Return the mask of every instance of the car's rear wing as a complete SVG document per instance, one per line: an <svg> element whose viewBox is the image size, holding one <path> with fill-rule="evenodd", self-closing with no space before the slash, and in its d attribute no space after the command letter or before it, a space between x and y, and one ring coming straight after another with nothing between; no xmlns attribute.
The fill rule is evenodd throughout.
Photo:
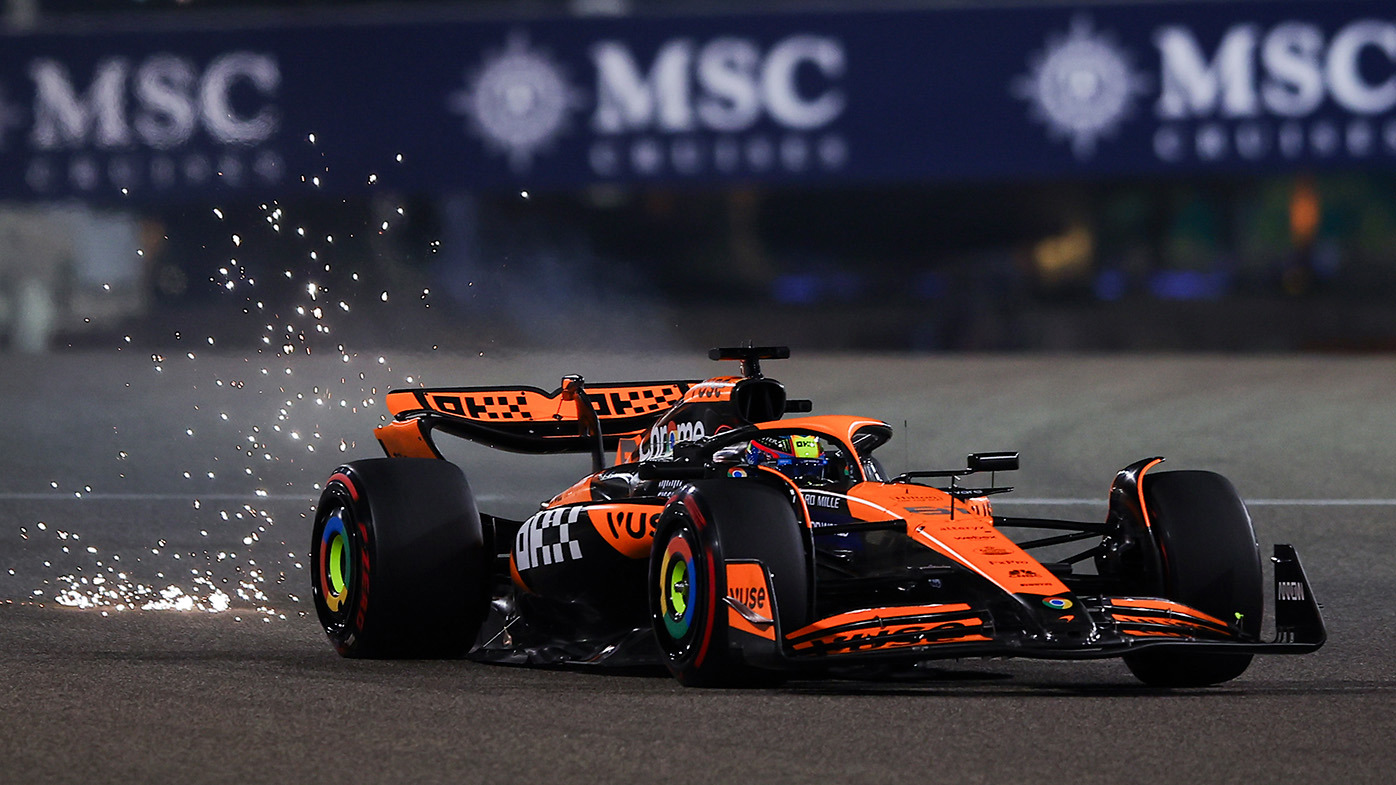
<svg viewBox="0 0 1396 785"><path fill-rule="evenodd" d="M431 440L431 433L436 430L504 450L534 454L581 453L617 449L622 439L637 439L699 382L690 380L583 384L580 377L565 377L562 386L550 393L534 387L472 387L422 388L390 391L385 399L394 421L374 431L388 456L441 457Z"/></svg>

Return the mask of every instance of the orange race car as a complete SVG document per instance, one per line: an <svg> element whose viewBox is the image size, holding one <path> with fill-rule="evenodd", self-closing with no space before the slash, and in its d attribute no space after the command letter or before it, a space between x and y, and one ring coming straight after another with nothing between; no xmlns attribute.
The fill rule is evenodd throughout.
<svg viewBox="0 0 1396 785"><path fill-rule="evenodd" d="M1202 471L1155 472L1161 457L1139 461L1116 474L1102 523L995 516L989 497L1012 490L994 484L995 473L1018 469L1017 453L971 453L965 469L888 474L874 454L894 433L886 422L857 416L808 416L810 401L788 399L783 384L762 374L759 361L789 357L785 347L712 349L712 359L741 361L741 375L694 380L587 385L570 375L554 393L528 387L423 388L388 393L393 420L375 430L387 458L354 461L334 470L317 504L312 540L313 596L319 618L338 652L351 657L457 657L517 664L664 663L684 685L762 684L789 674L853 674L948 658L996 656L1072 659L1123 657L1133 674L1151 686L1202 686L1239 677L1255 653L1302 653L1317 650L1327 637L1318 606L1293 547L1274 546L1275 640L1260 640L1264 602L1261 560L1247 509L1225 477ZM593 471L521 522L479 512L463 472L439 454L432 438L439 432L524 453L591 453ZM970 475L988 473L989 485L962 486ZM1004 531L1048 533L1010 538Z"/></svg>

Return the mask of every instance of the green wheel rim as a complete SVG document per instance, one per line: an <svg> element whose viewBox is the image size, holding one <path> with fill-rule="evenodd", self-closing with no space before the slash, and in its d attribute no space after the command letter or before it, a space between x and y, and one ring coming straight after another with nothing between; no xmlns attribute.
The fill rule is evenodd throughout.
<svg viewBox="0 0 1396 785"><path fill-rule="evenodd" d="M353 545L344 518L344 509L338 509L331 512L325 522L320 538L317 577L316 584L321 588L321 598L331 613L339 613L345 606L353 582Z"/></svg>
<svg viewBox="0 0 1396 785"><path fill-rule="evenodd" d="M332 593L339 595L344 593L348 585L348 575L350 570L347 543L342 535L336 534L331 541L328 559L328 576Z"/></svg>
<svg viewBox="0 0 1396 785"><path fill-rule="evenodd" d="M692 549L684 536L680 535L671 538L666 545L660 568L660 606L663 625L670 638L677 642L685 639L691 632L694 619L698 576L695 569L695 559Z"/></svg>
<svg viewBox="0 0 1396 785"><path fill-rule="evenodd" d="M669 577L669 591L670 604L673 614L677 617L683 617L688 604L687 595L690 586L687 573L687 563L683 561L676 561Z"/></svg>

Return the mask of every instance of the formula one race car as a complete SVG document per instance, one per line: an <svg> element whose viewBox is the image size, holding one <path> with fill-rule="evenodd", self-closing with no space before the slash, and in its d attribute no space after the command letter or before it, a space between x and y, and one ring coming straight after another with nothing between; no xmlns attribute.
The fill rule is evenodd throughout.
<svg viewBox="0 0 1396 785"><path fill-rule="evenodd" d="M571 375L552 393L529 387L426 388L391 391L386 398L394 419L374 432L389 458L354 461L334 470L318 502L312 534L313 596L318 616L339 654L351 657L459 657L520 664L664 663L684 685L765 685L790 674L855 674L862 668L881 671L937 659L990 656L1074 659L1121 657L1140 681L1157 686L1208 686L1240 676L1255 653L1302 653L1317 650L1327 637L1318 606L1293 547L1274 546L1275 640L1260 640L1264 607L1261 561L1248 510L1226 478L1200 471L1154 472L1162 458L1140 460L1116 474L1102 523L995 516L988 497L1012 490L994 484L995 474L1019 468L1016 452L971 453L964 469L887 474L874 452L893 436L888 423L857 416L808 416L810 401L788 399L783 384L762 374L759 361L789 357L786 347L712 349L711 359L741 361L742 374L709 379L588 385ZM479 512L462 470L442 458L432 440L437 432L523 453L591 453L594 470L522 522ZM989 485L967 487L966 477L988 473ZM1049 532L1014 541L1003 530Z"/></svg>

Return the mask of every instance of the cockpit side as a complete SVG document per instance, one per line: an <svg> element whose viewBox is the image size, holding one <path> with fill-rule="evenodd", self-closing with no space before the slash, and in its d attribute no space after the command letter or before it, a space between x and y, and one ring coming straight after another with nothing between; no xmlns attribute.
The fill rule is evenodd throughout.
<svg viewBox="0 0 1396 785"><path fill-rule="evenodd" d="M759 424L753 428L734 432L730 441L719 440L711 460L715 465L762 466L780 472L801 488L843 492L862 481L886 481L886 473L872 452L891 438L891 427L884 423L864 418L837 416L824 416L793 419Z"/></svg>

